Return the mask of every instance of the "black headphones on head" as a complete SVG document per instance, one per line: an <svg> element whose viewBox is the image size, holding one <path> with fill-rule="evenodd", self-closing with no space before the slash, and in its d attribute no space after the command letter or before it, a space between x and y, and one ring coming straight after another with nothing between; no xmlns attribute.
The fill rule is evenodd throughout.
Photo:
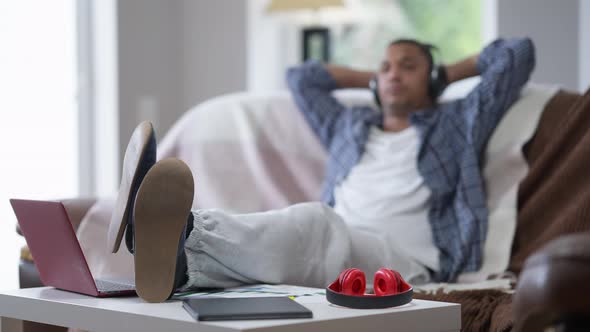
<svg viewBox="0 0 590 332"><path fill-rule="evenodd" d="M445 67L441 64L435 63L432 50L439 52L438 48L431 44L423 43L413 39L398 39L391 42L388 47L397 44L408 43L419 47L426 56L428 60L430 68L430 72L428 84L428 93L430 98L434 101L441 95L449 83ZM379 97L378 88L378 82L377 75L370 80L369 85L370 91L371 89L376 103L380 108L382 105Z"/></svg>

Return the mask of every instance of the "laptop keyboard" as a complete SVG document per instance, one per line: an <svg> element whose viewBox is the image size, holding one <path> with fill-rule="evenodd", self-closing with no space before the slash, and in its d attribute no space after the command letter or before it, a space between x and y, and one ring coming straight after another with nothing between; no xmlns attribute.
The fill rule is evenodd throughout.
<svg viewBox="0 0 590 332"><path fill-rule="evenodd" d="M134 290L136 286L131 283L127 283L115 282L102 279L97 279L95 280L97 289L101 292L114 292L121 291Z"/></svg>

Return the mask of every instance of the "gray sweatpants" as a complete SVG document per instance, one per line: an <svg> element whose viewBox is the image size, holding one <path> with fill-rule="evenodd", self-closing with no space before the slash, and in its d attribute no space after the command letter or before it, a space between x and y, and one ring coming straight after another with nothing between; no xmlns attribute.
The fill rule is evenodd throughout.
<svg viewBox="0 0 590 332"><path fill-rule="evenodd" d="M185 243L188 271L188 283L182 288L187 289L198 287L230 287L248 284L260 283L301 285L311 287L324 287L337 278L341 271L350 267L361 268L367 275L367 282L372 283L372 274L382 267L392 268L398 271L408 280L416 283L428 281L428 272L422 265L399 253L394 244L377 230L355 228L348 225L329 207L321 203L302 203L282 209L259 213L232 215L219 210L194 210L194 228Z"/></svg>

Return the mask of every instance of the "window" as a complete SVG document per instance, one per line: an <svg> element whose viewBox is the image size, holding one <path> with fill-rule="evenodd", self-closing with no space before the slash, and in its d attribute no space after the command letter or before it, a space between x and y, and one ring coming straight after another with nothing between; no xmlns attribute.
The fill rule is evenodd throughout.
<svg viewBox="0 0 590 332"><path fill-rule="evenodd" d="M0 276L0 289L18 288L17 270L19 251L24 242L15 232L16 219L9 203L8 198L54 199L77 196L78 192L78 146L76 88L76 67L75 0L50 1L36 0L0 1L0 74L0 149L0 255L3 272Z"/></svg>
<svg viewBox="0 0 590 332"><path fill-rule="evenodd" d="M455 61L480 51L482 45L481 28L481 1L467 0L349 0L348 4L355 13L360 13L360 21L334 28L334 62L358 68L374 70L382 58L384 50L390 41L399 38L413 38L436 45L440 49L439 60L448 63Z"/></svg>

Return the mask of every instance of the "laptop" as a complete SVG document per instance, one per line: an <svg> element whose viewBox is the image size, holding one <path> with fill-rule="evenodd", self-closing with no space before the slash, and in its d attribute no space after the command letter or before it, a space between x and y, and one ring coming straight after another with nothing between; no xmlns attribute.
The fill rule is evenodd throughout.
<svg viewBox="0 0 590 332"><path fill-rule="evenodd" d="M45 285L68 291L99 297L107 297L135 295L135 285L131 282L125 282L102 279L94 279L92 275L65 208L61 202L14 199L9 199L21 229L40 275L41 282Z"/></svg>

